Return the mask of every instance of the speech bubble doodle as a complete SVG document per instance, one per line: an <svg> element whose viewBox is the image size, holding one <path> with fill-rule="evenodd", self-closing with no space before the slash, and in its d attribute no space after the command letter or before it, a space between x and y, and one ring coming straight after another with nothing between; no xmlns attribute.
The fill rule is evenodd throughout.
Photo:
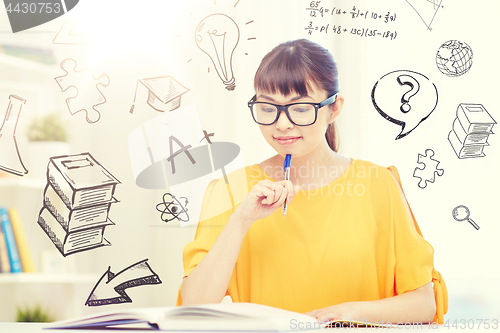
<svg viewBox="0 0 500 333"><path fill-rule="evenodd" d="M413 71L405 70L398 70L389 73L381 77L375 84L372 90L371 95L372 102L377 111L387 120L402 127L401 131L395 140L401 139L411 132L435 110L438 102L438 92L436 86L424 75Z"/></svg>

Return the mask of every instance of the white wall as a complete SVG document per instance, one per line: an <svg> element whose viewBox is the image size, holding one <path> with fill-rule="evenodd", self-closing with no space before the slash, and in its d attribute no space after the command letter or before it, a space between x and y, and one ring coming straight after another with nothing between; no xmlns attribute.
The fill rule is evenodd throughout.
<svg viewBox="0 0 500 333"><path fill-rule="evenodd" d="M398 167L407 196L425 237L435 248L435 265L447 281L450 298L449 318L489 318L499 310L497 285L500 275L496 259L500 249L496 238L500 231L495 210L498 200L499 140L492 134L483 158L458 160L446 138L459 103L482 103L496 120L500 120L497 78L500 74L496 54L499 50L494 34L498 29L497 16L500 6L495 0L482 1L480 5L463 0L443 1L429 31L407 1L337 1L321 0L319 7L351 9L355 6L363 11L397 14L396 22L383 23L379 20L352 18L347 14L310 18L310 1L260 0L172 1L154 0L135 3L86 0L74 9L92 8L90 14L82 15L80 28L92 34L93 45L52 45L54 36L66 20L66 16L24 32L12 34L5 11L0 10L0 44L13 44L54 50L58 63L35 75L21 66L2 65L0 75L0 111L6 108L9 93L23 95L28 100L19 123L18 139L21 151L26 150L29 144L23 135L31 117L56 109L62 114L72 132L71 154L89 152L120 181L115 194L120 203L113 205L109 216L117 225L107 228L105 233L112 246L79 253L63 259L81 273L101 274L109 267L116 272L146 257L163 284L129 289L133 303L97 308L84 307L85 291L80 292L82 299L73 300L79 313L131 306L173 305L182 276L182 248L194 235L194 227L179 227L177 222L162 223L155 208L165 190L148 190L136 186L129 157L128 136L136 127L161 114L147 105L144 86L139 86L134 114L129 113L138 79L170 75L190 90L181 99L182 106L195 105L203 129L216 134L211 140L234 142L240 146L242 165L257 163L273 154L250 117L246 103L253 95L253 76L261 58L275 45L290 39L309 38L330 49L338 63L341 77L341 89L346 101L339 123L342 154ZM374 84L384 75L395 70L411 70L426 75L437 87L439 98L437 109L408 136L395 141L400 129L377 113L371 101L370 94ZM225 89L207 56L195 46L194 29L203 18L214 13L222 13L231 17L240 27L240 39L232 60L237 88L231 92ZM64 104L68 94L60 92L53 78L64 74L57 65L67 57L77 60L78 68L93 67L96 76L107 73L111 84L101 90L108 101L98 107L102 118L95 124L86 123L83 112L71 116ZM13 198L9 189L1 188L0 205L18 205L38 267L41 271L41 252L54 248L35 222L41 205L41 190L16 189L18 196ZM454 78L443 75L435 66L435 55L440 45L451 38L465 42L474 50L474 63L470 71L462 76ZM424 189L417 187L418 179L413 177L418 152L422 154L431 147L446 173ZM398 31L396 40L332 33L333 25L346 27ZM482 228L476 232L467 222L458 223L451 216L452 208L460 204L468 205L472 217ZM68 314L60 309L62 302L40 295L60 317ZM329 33L314 31L310 36L305 29L312 19L315 26L329 25ZM416 7L428 9L434 5L424 0L411 0ZM0 310L13 314L12 304L1 303ZM203 194L204 186L195 189Z"/></svg>

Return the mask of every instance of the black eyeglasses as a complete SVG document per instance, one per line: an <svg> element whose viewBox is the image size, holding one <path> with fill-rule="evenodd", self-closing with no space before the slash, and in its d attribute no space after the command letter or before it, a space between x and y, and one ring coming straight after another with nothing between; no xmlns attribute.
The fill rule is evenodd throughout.
<svg viewBox="0 0 500 333"><path fill-rule="evenodd" d="M336 93L320 103L293 103L285 105L280 105L264 102L256 102L256 95L247 103L255 122L261 125L273 125L279 118L281 111L285 112L290 122L298 126L308 126L314 124L317 119L317 114L319 109L327 105L335 103L338 93Z"/></svg>

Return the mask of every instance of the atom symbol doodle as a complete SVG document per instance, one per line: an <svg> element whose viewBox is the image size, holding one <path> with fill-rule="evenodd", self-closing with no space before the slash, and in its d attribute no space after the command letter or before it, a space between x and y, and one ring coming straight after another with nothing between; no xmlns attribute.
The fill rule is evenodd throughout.
<svg viewBox="0 0 500 333"><path fill-rule="evenodd" d="M186 207L188 203L188 199L185 197L180 197L178 200L175 196L169 193L165 193L163 196L163 202L156 205L156 210L161 213L161 220L165 222L171 221L177 218L179 220L185 222L189 222L189 217L187 213L188 209ZM179 199L180 199L184 199L184 206Z"/></svg>

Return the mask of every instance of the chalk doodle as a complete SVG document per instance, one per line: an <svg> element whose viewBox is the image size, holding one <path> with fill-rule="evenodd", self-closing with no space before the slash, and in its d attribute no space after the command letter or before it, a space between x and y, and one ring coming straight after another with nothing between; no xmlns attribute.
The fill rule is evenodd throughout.
<svg viewBox="0 0 500 333"><path fill-rule="evenodd" d="M402 127L400 134L396 136L396 140L404 137L410 133L425 120L426 120L435 109L438 102L438 92L436 86L424 75L413 71L405 70L397 70L389 73L381 77L375 84L372 90L371 95L372 102L376 110L387 120Z"/></svg>
<svg viewBox="0 0 500 333"><path fill-rule="evenodd" d="M492 130L496 122L491 116L482 104L462 103L458 107L456 113L456 117L453 123L451 132L449 132L448 139L457 157L461 159L482 157L486 156L483 150L487 146L489 146L488 139L491 134L494 134Z"/></svg>
<svg viewBox="0 0 500 333"><path fill-rule="evenodd" d="M163 202L156 205L156 210L161 213L161 220L164 222L168 222L177 219L183 222L189 222L189 218L187 206L189 200L185 197L176 198L173 194L167 193L163 194ZM184 200L184 203L180 202Z"/></svg>
<svg viewBox="0 0 500 333"><path fill-rule="evenodd" d="M473 221L470 217L470 212L469 208L464 205L459 205L452 210L452 215L455 220L459 222L462 222L467 220L476 230L480 229L479 225Z"/></svg>
<svg viewBox="0 0 500 333"><path fill-rule="evenodd" d="M148 91L148 105L157 111L164 112L172 111L180 107L181 99L182 95L189 91L189 90L170 76L162 76L164 77L159 77L144 79L139 79L137 82L133 104L130 110L130 114L134 112L138 85L140 83L146 87Z"/></svg>
<svg viewBox="0 0 500 333"><path fill-rule="evenodd" d="M126 289L147 285L161 284L162 282L157 274L153 271L148 263L148 259L144 259L124 269L117 273L113 273L110 266L98 281L94 287L85 303L88 306L99 306L112 304L131 303L132 299L126 294Z"/></svg>
<svg viewBox="0 0 500 333"><path fill-rule="evenodd" d="M54 78L63 93L72 87L77 92L74 96L66 99L66 103L69 111L73 115L78 112L82 111L86 111L86 120L90 123L96 123L100 118L100 113L95 107L106 102L106 100L99 88L99 86L106 87L111 83L107 74L103 74L97 78L94 77L92 68L87 68L80 70L76 70L77 62L72 59L66 59L61 62L60 66L66 73L65 75Z"/></svg>
<svg viewBox="0 0 500 333"><path fill-rule="evenodd" d="M469 71L473 63L473 53L471 47L466 43L455 40L450 40L441 45L436 55L436 64L441 73L451 77L457 77L462 75Z"/></svg>
<svg viewBox="0 0 500 333"><path fill-rule="evenodd" d="M0 128L0 170L19 176L23 176L29 172L24 165L19 150L15 134L18 122L22 108L26 101L25 99L15 95L9 95L9 102L2 125Z"/></svg>
<svg viewBox="0 0 500 333"><path fill-rule="evenodd" d="M398 34L396 30L388 29L386 24L397 21L397 13L389 11L385 12L367 10L354 6L351 8L329 7L325 7L320 3L323 1L310 1L306 11L310 19L307 26L304 28L307 34L311 35L315 32L336 35L348 35L360 37L377 38L392 40L396 39ZM316 22L320 20L320 25ZM356 26L352 25L356 22ZM359 23L363 24L361 27Z"/></svg>
<svg viewBox="0 0 500 333"><path fill-rule="evenodd" d="M233 91L235 88L235 79L233 73L232 64L233 54L239 42L240 34L238 26L234 20L225 14L217 13L208 16L201 21L198 25L195 32L195 42L199 49L208 55L219 77L222 81L228 91Z"/></svg>
<svg viewBox="0 0 500 333"><path fill-rule="evenodd" d="M435 176L441 176L445 173L443 169L438 168L440 162L434 159L435 152L431 149L425 149L425 155L418 154L417 162L420 166L420 169L417 165L412 176L420 179L418 186L423 189L427 187L428 183L435 183Z"/></svg>
<svg viewBox="0 0 500 333"><path fill-rule="evenodd" d="M429 31L432 31L432 25L437 14L440 9L445 8L442 4L444 0L406 0L407 2L413 9L415 11L426 26Z"/></svg>
<svg viewBox="0 0 500 333"><path fill-rule="evenodd" d="M111 204L118 202L113 196L116 185L121 183L88 153L83 153L76 155L67 155L51 157L47 169L47 176L48 182L44 191L43 206L39 214L38 223L42 229L63 256L93 249L98 247L112 245L103 237L106 226L115 225L108 217Z"/></svg>

